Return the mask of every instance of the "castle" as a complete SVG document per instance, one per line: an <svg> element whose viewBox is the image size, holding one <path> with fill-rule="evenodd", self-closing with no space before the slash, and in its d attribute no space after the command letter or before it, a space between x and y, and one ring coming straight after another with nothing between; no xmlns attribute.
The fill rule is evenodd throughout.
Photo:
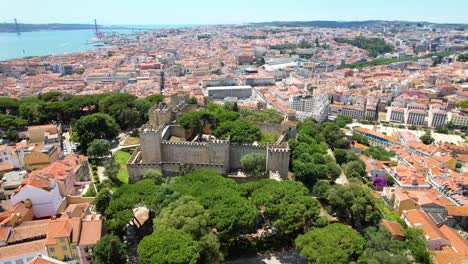
<svg viewBox="0 0 468 264"><path fill-rule="evenodd" d="M284 141L295 136L295 126L275 124L257 124L261 130L278 136L278 140L273 144L266 145L240 144L226 140L212 139L201 142L189 142L185 140L193 134L176 123L181 114L196 110L198 106L186 104L182 102L164 107L160 105L149 109L149 121L140 130L140 147L134 151L127 164L130 184L142 179L144 171L151 169L159 169L164 176L178 176L191 169L212 169L223 175L238 171L241 167L240 159L246 154L253 153L264 153L266 157L266 172L272 173L284 179L288 177L289 159L290 153L288 144Z"/></svg>

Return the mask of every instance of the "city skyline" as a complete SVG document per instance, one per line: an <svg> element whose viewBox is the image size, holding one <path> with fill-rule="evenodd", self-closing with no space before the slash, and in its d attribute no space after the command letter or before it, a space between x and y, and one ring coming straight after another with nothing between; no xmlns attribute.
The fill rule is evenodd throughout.
<svg viewBox="0 0 468 264"><path fill-rule="evenodd" d="M346 21L383 20L419 21L438 23L468 23L468 19L464 13L468 6L467 2L452 0L445 1L442 7L438 1L432 0L426 1L423 9L419 1L391 1L393 2L363 0L351 3L334 0L324 1L293 1L286 6L281 1L250 1L242 0L230 3L221 3L212 0L178 3L173 2L157 3L146 0L138 0L130 2L116 1L104 1L94 2L90 0L85 0L78 3L66 3L55 0L48 0L41 2L25 0L9 3L0 10L0 21L10 23L16 18L21 23L91 23L96 18L101 25L201 25L234 24L257 22L282 21L304 21L323 20Z"/></svg>

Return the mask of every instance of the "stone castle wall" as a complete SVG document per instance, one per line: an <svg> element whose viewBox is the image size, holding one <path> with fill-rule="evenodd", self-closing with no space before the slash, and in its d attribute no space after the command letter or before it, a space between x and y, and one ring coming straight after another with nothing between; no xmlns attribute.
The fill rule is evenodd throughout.
<svg viewBox="0 0 468 264"><path fill-rule="evenodd" d="M230 169L235 170L240 169L241 165L240 161L242 157L243 156L247 154L254 153L261 153L266 155L266 147L264 146L254 146L251 144L238 144L234 143L230 145L230 160L229 165Z"/></svg>
<svg viewBox="0 0 468 264"><path fill-rule="evenodd" d="M287 144L270 146L232 143L228 140L214 140L207 142L201 142L171 141L171 137L177 137L183 140L189 138L193 133L178 125L171 125L172 121L177 121L180 114L196 110L197 105L188 105L183 102L173 105L164 108L156 106L149 110L149 121L147 125L143 126L140 132L140 146L130 158L127 167L131 182L141 180L144 172L149 169L160 169L164 176L176 176L187 170L187 166L193 169L204 168L211 169L225 175L231 171L241 169L240 159L245 155L252 153L262 153L266 155L266 170L279 173L284 179L288 176L289 158L289 149ZM262 131L276 136L281 139L285 139L291 132L291 128L278 124L256 123Z"/></svg>

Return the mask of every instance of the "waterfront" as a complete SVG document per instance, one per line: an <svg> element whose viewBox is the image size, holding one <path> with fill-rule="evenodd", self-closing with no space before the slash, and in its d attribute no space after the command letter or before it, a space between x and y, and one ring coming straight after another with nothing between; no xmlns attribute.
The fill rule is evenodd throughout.
<svg viewBox="0 0 468 264"><path fill-rule="evenodd" d="M86 44L86 42L94 37L94 30L88 29L83 30L72 30L50 31L43 31L23 32L19 35L15 33L0 33L0 61L22 58L30 56L38 56L53 55L77 52L93 49L94 45ZM101 31L108 33L114 32L124 34L130 34L138 32L138 30L126 29L116 29L114 30L106 29ZM150 28L174 28L188 26L186 25L162 25L158 26L153 26Z"/></svg>

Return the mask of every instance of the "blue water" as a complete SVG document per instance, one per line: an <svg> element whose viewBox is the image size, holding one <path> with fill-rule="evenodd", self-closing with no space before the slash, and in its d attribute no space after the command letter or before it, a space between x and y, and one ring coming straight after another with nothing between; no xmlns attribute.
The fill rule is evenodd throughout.
<svg viewBox="0 0 468 264"><path fill-rule="evenodd" d="M15 33L0 33L0 61L25 57L30 56L42 56L46 55L70 53L92 49L94 46L85 44L86 42L94 37L94 30L69 30L67 31L49 31L21 32L20 36ZM130 34L135 31L129 30L120 30L111 30L111 32L126 33ZM161 26L158 28L174 28L178 26ZM110 31L102 30L106 32Z"/></svg>

